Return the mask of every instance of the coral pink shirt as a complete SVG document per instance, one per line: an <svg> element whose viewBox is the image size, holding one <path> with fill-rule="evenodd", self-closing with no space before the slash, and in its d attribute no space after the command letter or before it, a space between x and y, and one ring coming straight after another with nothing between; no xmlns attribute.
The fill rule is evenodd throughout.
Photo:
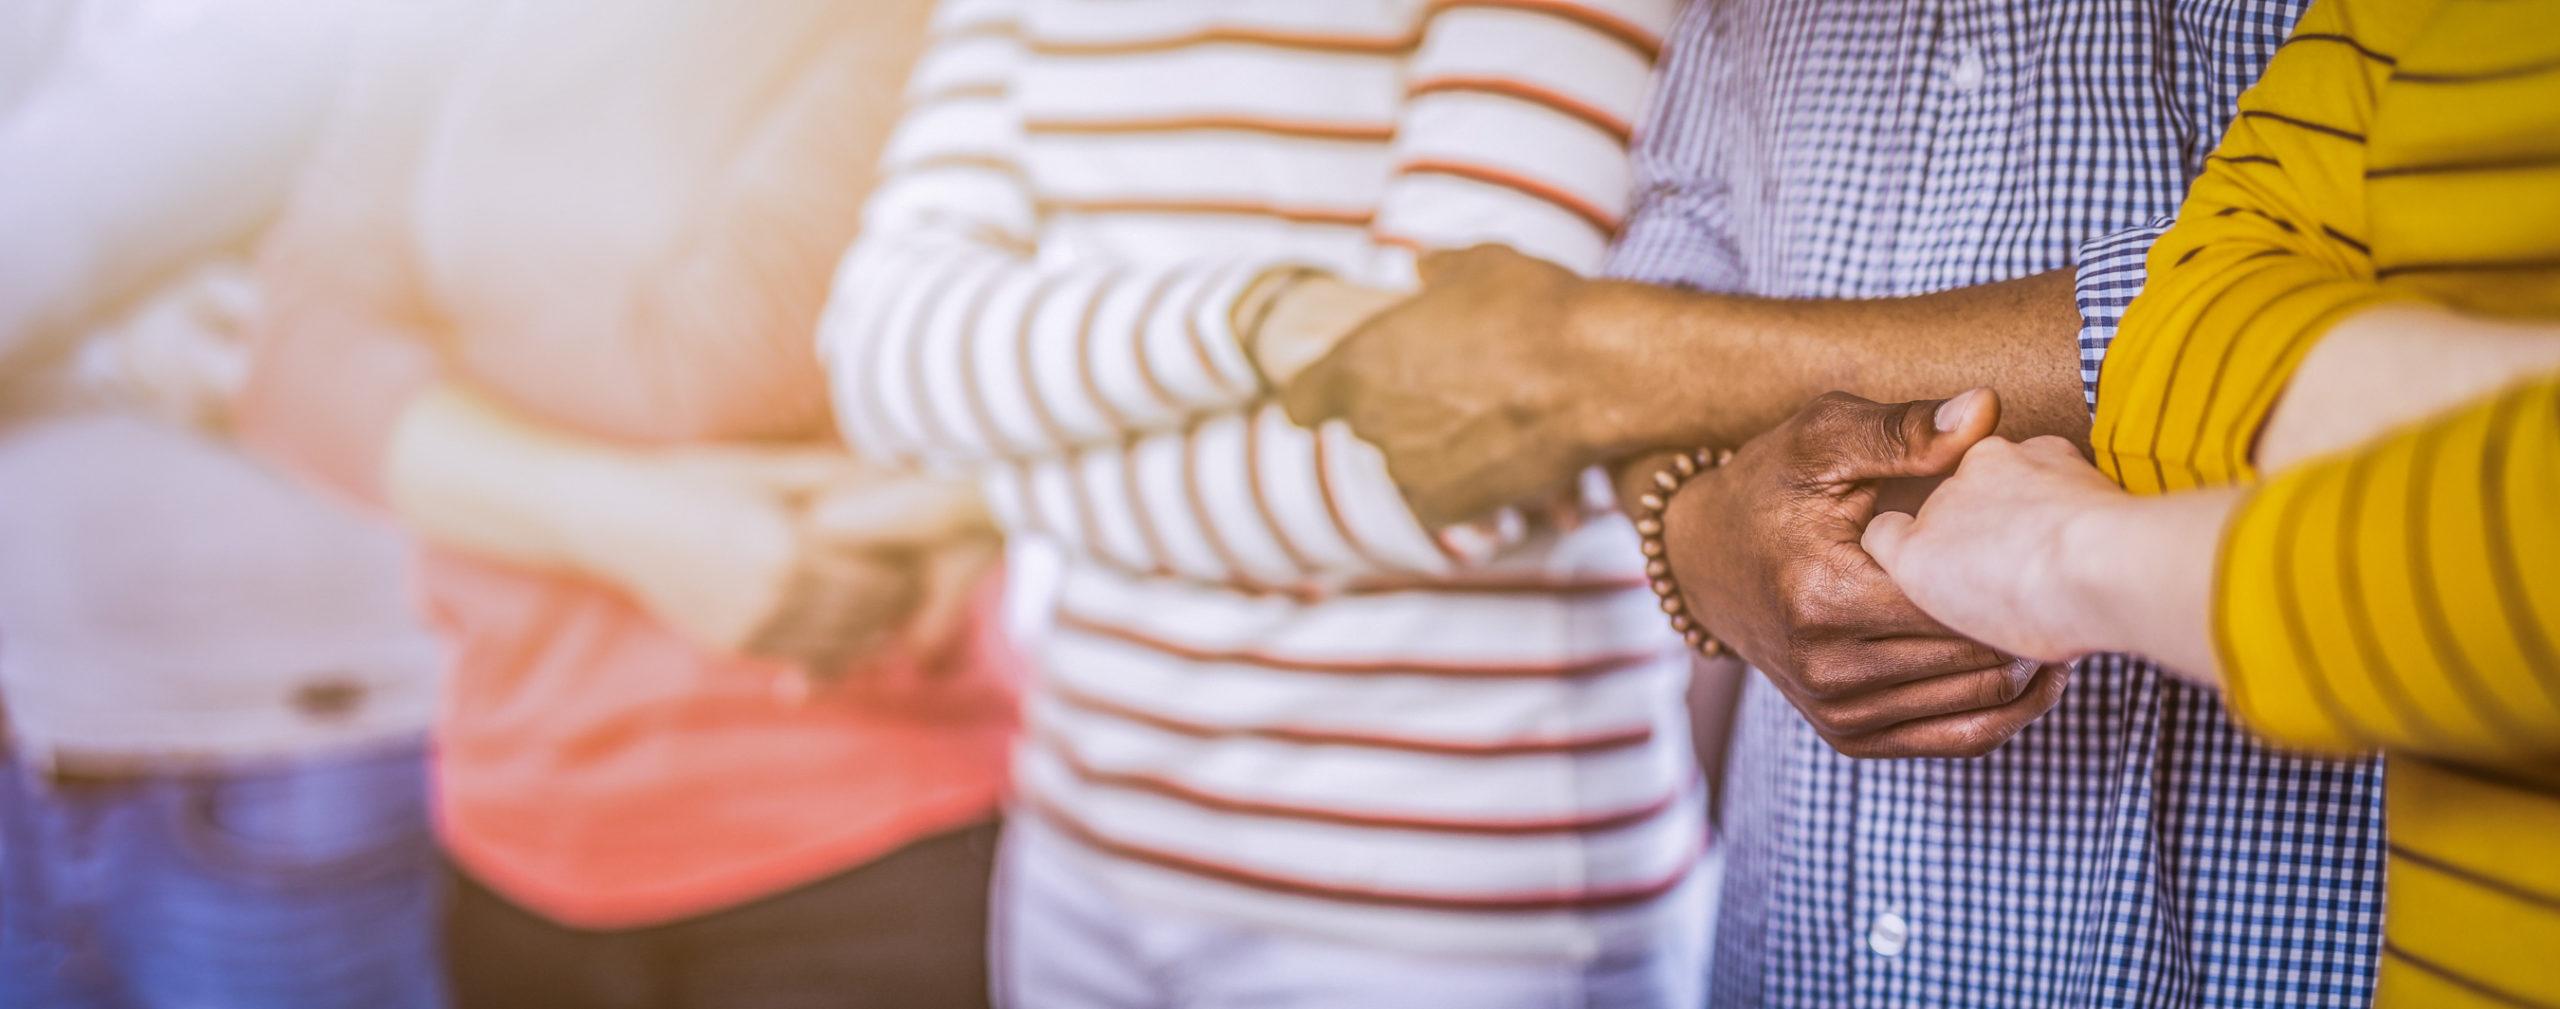
<svg viewBox="0 0 2560 1009"><path fill-rule="evenodd" d="M463 383L564 428L633 443L824 435L822 384L809 346L834 257L850 239L881 132L922 22L922 3L778 4L747 14L666 0L546 0L387 14L301 192L261 256L271 313L240 419L244 438L359 496L375 497L387 434L418 390L437 382ZM468 871L524 905L575 927L633 927L711 911L849 868L921 836L990 816L1004 786L1015 660L994 632L991 583L966 646L928 672L895 655L846 677L863 688L795 699L779 666L699 651L604 585L432 551L421 575L432 616L454 644L454 667L436 738L436 799L446 845Z"/></svg>

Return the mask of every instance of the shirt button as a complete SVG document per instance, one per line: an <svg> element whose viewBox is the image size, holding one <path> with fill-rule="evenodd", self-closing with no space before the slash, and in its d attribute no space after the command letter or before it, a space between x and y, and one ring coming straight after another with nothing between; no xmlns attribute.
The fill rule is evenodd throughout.
<svg viewBox="0 0 2560 1009"><path fill-rule="evenodd" d="M1960 51L1950 73L1950 84L1959 91L1972 92L1981 88L1987 80L1987 66L1979 50L1969 47Z"/></svg>
<svg viewBox="0 0 2560 1009"><path fill-rule="evenodd" d="M1909 923L1897 913L1885 912L1878 914L1871 927L1867 940L1869 948L1877 955L1888 958L1898 956L1907 947L1909 939Z"/></svg>

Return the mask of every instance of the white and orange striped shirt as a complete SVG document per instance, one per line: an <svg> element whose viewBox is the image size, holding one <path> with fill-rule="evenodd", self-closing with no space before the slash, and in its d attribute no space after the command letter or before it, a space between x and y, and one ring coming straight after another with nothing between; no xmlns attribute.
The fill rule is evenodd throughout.
<svg viewBox="0 0 2560 1009"><path fill-rule="evenodd" d="M1122 891L1272 925L1411 947L1576 957L1595 955L1644 929L1694 866L1704 835L1682 695L1688 664L1643 585L1634 534L1616 519L1468 545L1413 518L1375 451L1339 427L1296 428L1261 388L1231 320L1242 290L1269 269L1306 265L1376 284L1411 284L1413 251L1497 241L1582 271L1597 267L1628 199L1627 142L1673 0L948 0L859 239L842 264L821 336L843 432L864 455L978 476L1011 533L1054 541L1069 557L1017 767L1024 804L1077 840Z"/></svg>

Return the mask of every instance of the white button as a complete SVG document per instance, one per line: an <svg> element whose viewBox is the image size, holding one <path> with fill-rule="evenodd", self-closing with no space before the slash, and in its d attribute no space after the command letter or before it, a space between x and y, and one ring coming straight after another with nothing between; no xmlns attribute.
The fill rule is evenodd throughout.
<svg viewBox="0 0 2560 1009"><path fill-rule="evenodd" d="M1969 47L1960 51L1955 64L1950 71L1950 84L1959 91L1972 92L1982 87L1987 77L1987 67L1979 50Z"/></svg>
<svg viewBox="0 0 2560 1009"><path fill-rule="evenodd" d="M1885 957L1896 957L1907 947L1909 939L1909 923L1901 916L1891 911L1878 914L1868 936L1868 947L1877 955Z"/></svg>

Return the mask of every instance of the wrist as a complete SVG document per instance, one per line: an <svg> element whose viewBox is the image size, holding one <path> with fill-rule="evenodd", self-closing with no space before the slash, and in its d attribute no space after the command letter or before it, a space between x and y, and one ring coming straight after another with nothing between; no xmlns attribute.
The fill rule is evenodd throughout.
<svg viewBox="0 0 2560 1009"><path fill-rule="evenodd" d="M2169 498L2127 496L2075 512L2065 525L2057 565L2060 575L2047 589L2055 605L2071 616L2071 626L2083 629L2083 637L2071 644L2082 653L2143 652L2151 647L2145 619L2160 589L2159 561L2180 534L2173 527Z"/></svg>

